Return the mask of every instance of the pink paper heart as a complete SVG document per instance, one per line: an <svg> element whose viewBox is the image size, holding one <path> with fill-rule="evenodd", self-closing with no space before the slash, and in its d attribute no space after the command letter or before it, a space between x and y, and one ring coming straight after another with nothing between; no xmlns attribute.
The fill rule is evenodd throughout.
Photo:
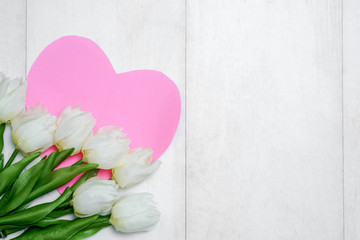
<svg viewBox="0 0 360 240"><path fill-rule="evenodd" d="M150 147L154 150L153 161L160 157L169 145L176 131L180 117L181 105L180 95L177 87L167 76L160 72L152 70L138 70L117 74L111 64L108 58L98 45L89 39L77 36L66 36L55 41L44 49L33 64L28 76L27 109L39 103L44 107L48 108L51 113L58 116L67 105L75 106L81 105L82 110L91 112L97 120L95 131L100 127L108 125L120 125L131 140L130 148L141 147ZM70 165L82 157L76 154L59 167ZM98 175L106 179L111 178L111 172L102 170Z"/></svg>

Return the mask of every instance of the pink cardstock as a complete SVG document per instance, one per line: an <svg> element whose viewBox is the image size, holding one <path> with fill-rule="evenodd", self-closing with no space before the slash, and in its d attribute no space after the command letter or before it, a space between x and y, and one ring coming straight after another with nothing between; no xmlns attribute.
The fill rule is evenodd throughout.
<svg viewBox="0 0 360 240"><path fill-rule="evenodd" d="M97 121L94 132L102 126L111 125L121 126L131 141L130 148L141 147L150 147L154 150L153 161L159 158L169 145L175 134L179 121L181 109L181 103L179 90L172 80L162 73L154 70L138 70L117 74L108 58L99 46L91 40L83 37L75 36L67 36L54 41L43 50L32 66L28 76L27 110L38 103L48 108L50 113L58 116L67 105L75 106L80 105L82 110L91 112ZM59 167L69 166L83 157L78 154L63 162ZM111 170L101 170L99 176L108 180L111 176ZM42 154L48 154L57 148L53 147ZM60 193L64 190L65 186L59 189ZM75 178L68 186L73 184L76 180Z"/></svg>

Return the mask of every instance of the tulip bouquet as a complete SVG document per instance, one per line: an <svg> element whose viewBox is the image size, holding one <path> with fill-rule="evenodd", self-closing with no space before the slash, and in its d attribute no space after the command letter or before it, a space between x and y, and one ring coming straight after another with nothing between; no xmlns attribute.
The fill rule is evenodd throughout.
<svg viewBox="0 0 360 240"><path fill-rule="evenodd" d="M80 107L66 107L58 117L50 114L48 110L37 105L24 112L26 102L27 82L20 79L9 79L0 72L0 216L0 232L1 238L24 229L23 233L13 239L68 239L73 240L86 238L95 234L105 227L113 226L119 232L130 233L150 230L157 224L160 214L151 194L145 193L122 194L121 189L130 187L142 181L160 166L159 160L151 164L153 151L149 148L138 148L130 150L130 140L119 126L106 126L101 128L93 135L93 131L96 121L89 112L81 111ZM67 187L63 193L54 201L29 207L30 203L35 199L60 187L71 181L79 174L83 174L71 187ZM11 124L13 141L17 147L6 162L3 154L4 140L3 136L6 124ZM70 166L62 168L57 168L62 161L77 153L82 153L83 159ZM96 176L99 169L112 169L113 176L112 180L104 180ZM54 145L59 149L40 159L40 154ZM69 220L58 218L71 213L75 214L75 219ZM14 163L16 157L20 150L25 157ZM28 165L33 162L32 167Z"/></svg>

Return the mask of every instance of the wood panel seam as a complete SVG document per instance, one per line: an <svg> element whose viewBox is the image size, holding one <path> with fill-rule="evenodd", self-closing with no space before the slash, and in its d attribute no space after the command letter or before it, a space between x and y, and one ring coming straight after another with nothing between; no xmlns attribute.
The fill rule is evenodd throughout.
<svg viewBox="0 0 360 240"><path fill-rule="evenodd" d="M185 232L184 234L185 240L187 240L187 102L187 53L187 12L188 14L187 7L187 0L184 0L185 8L184 21L184 25L185 29L184 34L185 41L184 46L184 51L185 51L184 55L185 59L184 58L185 64L184 68L185 70L185 106L184 110L185 120L185 197L184 195L185 201L185 227L184 225Z"/></svg>
<svg viewBox="0 0 360 240"><path fill-rule="evenodd" d="M341 3L341 102L342 100L341 109L341 115L342 139L342 176L342 183L343 187L342 191L343 197L343 217L342 221L343 235L343 240L345 240L346 235L345 230L345 170L344 149L344 69L343 57L344 49L343 39L344 33L343 35L344 23L344 17L343 4L344 0L342 0Z"/></svg>

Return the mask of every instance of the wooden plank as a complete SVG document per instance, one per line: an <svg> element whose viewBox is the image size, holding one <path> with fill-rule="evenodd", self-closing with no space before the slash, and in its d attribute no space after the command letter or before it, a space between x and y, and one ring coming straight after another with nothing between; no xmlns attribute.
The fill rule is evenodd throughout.
<svg viewBox="0 0 360 240"><path fill-rule="evenodd" d="M187 240L234 239L258 240L267 239L327 239L343 239L342 109L342 20L340 0L305 1L236 1L196 0L187 2L187 189Z"/></svg>
<svg viewBox="0 0 360 240"><path fill-rule="evenodd" d="M6 75L13 77L25 77L25 65L26 57L25 53L26 41L26 1L20 0L2 0L0 3L0 71L5 72Z"/></svg>
<svg viewBox="0 0 360 240"><path fill-rule="evenodd" d="M25 79L26 67L26 1L20 0L1 0L0 3L0 72L4 72L9 78L17 78L17 77ZM10 157L15 147L15 146L12 140L10 124L7 124L4 136L4 141L5 143L3 152L5 157L5 162ZM18 154L15 162L21 159L22 155ZM17 234L13 234L15 237Z"/></svg>
<svg viewBox="0 0 360 240"><path fill-rule="evenodd" d="M183 1L170 1L164 0L153 2L143 0L139 1L118 1L84 0L78 1L28 0L28 48L27 55L29 69L39 53L51 42L64 35L80 35L94 40L107 54L118 73L138 69L153 69L161 71L173 79L179 88L183 99L185 92L185 56L184 50L185 46L184 29L185 6ZM182 115L178 131L171 145L160 159L163 163L160 168L149 180L129 190L133 192L147 191L153 194L162 213L160 222L154 230L145 234L126 235L126 239L185 239L185 200L184 196L185 188L185 126L184 115ZM101 239L116 239L124 237L116 233L111 227L101 232ZM98 235L90 239L100 239Z"/></svg>
<svg viewBox="0 0 360 240"><path fill-rule="evenodd" d="M26 60L26 1L20 0L2 0L0 3L0 72L4 72L9 77L14 78L18 77L25 78ZM8 159L15 147L12 140L10 124L8 125L4 135L5 142L4 151L5 159ZM19 156L16 161L21 157Z"/></svg>
<svg viewBox="0 0 360 240"><path fill-rule="evenodd" d="M355 0L345 0L343 4L343 67L344 71L343 75L344 93L344 158L345 190L345 240L356 240L360 238L360 209L359 205L360 187L360 140L359 136L360 130L360 71L359 63L360 59L360 48L359 44L360 38L360 2Z"/></svg>

